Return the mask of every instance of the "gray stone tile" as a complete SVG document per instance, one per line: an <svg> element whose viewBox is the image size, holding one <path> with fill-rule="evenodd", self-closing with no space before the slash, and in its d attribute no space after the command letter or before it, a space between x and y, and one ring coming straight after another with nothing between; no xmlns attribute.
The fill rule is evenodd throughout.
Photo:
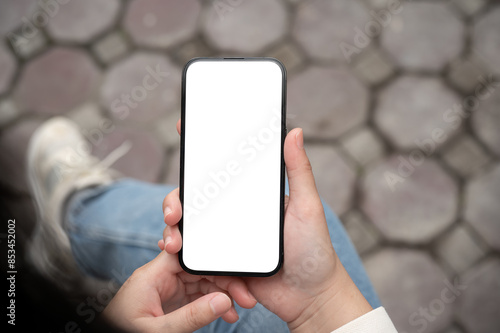
<svg viewBox="0 0 500 333"><path fill-rule="evenodd" d="M10 38L9 40L12 47L15 53L19 56L24 59L28 59L42 52L46 47L48 42L46 37L41 30L32 36L27 37L23 37L22 29L13 32L17 36L21 36L18 38Z"/></svg>
<svg viewBox="0 0 500 333"><path fill-rule="evenodd" d="M382 31L381 44L394 58L400 66L410 70L441 70L445 64L459 55L464 45L464 25L447 7L445 3L413 2L404 4L404 8L398 15L393 17L389 26Z"/></svg>
<svg viewBox="0 0 500 333"><path fill-rule="evenodd" d="M480 18L476 22L474 26L473 33L472 44L473 50L481 56L481 60L485 61L491 70L496 74L500 74L500 58L498 55L500 52L500 6L497 5L487 12Z"/></svg>
<svg viewBox="0 0 500 333"><path fill-rule="evenodd" d="M445 162L461 175L465 177L478 171L490 161L490 158L483 148L478 144L474 138L467 134L455 139L442 155Z"/></svg>
<svg viewBox="0 0 500 333"><path fill-rule="evenodd" d="M11 121L15 119L19 114L19 110L16 104L12 99L8 98L6 99L0 100L0 126L3 126L7 124Z"/></svg>
<svg viewBox="0 0 500 333"><path fill-rule="evenodd" d="M388 239L413 244L428 242L454 222L457 213L458 199L458 187L451 177L433 160L421 156L418 160L405 155L392 155L387 159L369 169L362 181L362 191L361 208L366 215Z"/></svg>
<svg viewBox="0 0 500 333"><path fill-rule="evenodd" d="M127 141L131 143L131 148L129 152L115 163L112 167L128 177L150 182L158 182L165 154L164 150L151 134L135 129L115 126L114 130L104 136L101 141L96 141L91 145L93 154L102 159L123 143Z"/></svg>
<svg viewBox="0 0 500 333"><path fill-rule="evenodd" d="M354 192L355 180L355 174L351 167L346 162L339 153L337 149L329 146L319 145L306 145L306 151L310 160L315 177L317 189L320 194L335 212L339 216L346 212L351 206L352 197Z"/></svg>
<svg viewBox="0 0 500 333"><path fill-rule="evenodd" d="M349 235L359 254L363 254L373 249L380 241L380 237L379 233L373 225L358 211L354 210L347 213L342 218L345 228Z"/></svg>
<svg viewBox="0 0 500 333"><path fill-rule="evenodd" d="M32 15L38 10L37 2L30 0L5 0L0 2L0 36L6 36L14 30L25 23L27 21L32 23Z"/></svg>
<svg viewBox="0 0 500 333"><path fill-rule="evenodd" d="M463 295L458 298L458 305L457 318L469 333L488 333L500 331L500 317L497 312L500 307L500 260L497 258L492 258L469 271L463 278L463 285L467 288L463 291Z"/></svg>
<svg viewBox="0 0 500 333"><path fill-rule="evenodd" d="M2 165L2 172L0 172L0 182L14 189L25 193L29 192L26 176L26 154L30 138L33 133L40 124L41 122L37 120L25 120L7 128L0 136L0 165Z"/></svg>
<svg viewBox="0 0 500 333"><path fill-rule="evenodd" d="M388 249L383 250L368 258L364 263L373 284L380 297L381 301L399 332L415 333L419 332L437 333L450 326L453 319L453 311L455 304L442 297L449 297L453 296L452 291L443 292L450 288L448 284L453 284L453 281L448 281L443 271L432 259L429 255L421 251L402 249Z"/></svg>
<svg viewBox="0 0 500 333"><path fill-rule="evenodd" d="M498 204L498 198L500 198L500 165L497 165L486 173L473 179L467 184L465 192L465 220L470 223L486 241L494 249L500 250L500 207Z"/></svg>
<svg viewBox="0 0 500 333"><path fill-rule="evenodd" d="M22 111L32 111L43 114L60 114L66 112L93 97L100 82L100 73L94 63L85 52L74 48L56 47L29 62L24 68L13 95L15 100Z"/></svg>
<svg viewBox="0 0 500 333"><path fill-rule="evenodd" d="M185 0L180 2L172 0L139 0L130 3L124 18L124 25L134 41L137 45L151 47L166 48L187 40L195 34L197 26L197 21L201 8L200 2L195 0Z"/></svg>
<svg viewBox="0 0 500 333"><path fill-rule="evenodd" d="M467 229L459 225L443 237L437 245L436 251L439 257L443 260L457 273L462 273L484 256L486 252L483 244L479 243L471 235Z"/></svg>
<svg viewBox="0 0 500 333"><path fill-rule="evenodd" d="M120 58L124 56L130 50L130 46L127 41L124 37L122 33L118 31L115 31L108 34L96 42L92 47L93 51L101 62L107 64Z"/></svg>
<svg viewBox="0 0 500 333"><path fill-rule="evenodd" d="M7 49L4 45L0 43L0 95L8 91L11 82L16 71L17 65L16 61L10 50Z"/></svg>
<svg viewBox="0 0 500 333"><path fill-rule="evenodd" d="M295 117L290 120L291 126L302 126L306 137L333 138L340 136L352 128L364 122L367 116L368 102L369 95L367 90L353 74L345 68L339 67L335 68L315 67L309 67L290 80L288 86L288 114Z"/></svg>
<svg viewBox="0 0 500 333"><path fill-rule="evenodd" d="M217 1L212 3L204 8L205 11L202 22L202 29L204 34L212 45L218 49L224 51L230 51L249 54L255 54L270 45L276 42L286 34L288 18L286 8L281 0L255 0L253 1Z"/></svg>
<svg viewBox="0 0 500 333"><path fill-rule="evenodd" d="M500 124L500 83L496 87L492 86L488 88L484 91L489 91L489 94L484 95L483 99L478 99L477 109L473 110L472 115L472 128L481 141L482 141L487 145L490 150L498 156L500 156L500 130L499 132Z"/></svg>
<svg viewBox="0 0 500 333"><path fill-rule="evenodd" d="M108 29L113 25L118 14L121 2L118 0L108 0L104 1L96 0L88 0L84 1L67 1L64 5L57 2L50 2L51 5L45 6L53 13L50 18L47 25L47 31L50 36L57 41L62 42L71 42L84 43L88 42L101 33Z"/></svg>
<svg viewBox="0 0 500 333"><path fill-rule="evenodd" d="M356 58L355 64L353 66L353 70L356 74L361 79L366 83L372 85L378 84L384 81L392 75L394 74L394 67L392 64L380 50L376 49L370 49L360 54L360 56Z"/></svg>
<svg viewBox="0 0 500 333"><path fill-rule="evenodd" d="M342 47L349 49L346 45L360 49L358 44L357 48L355 38L357 34L355 28L363 29L366 23L371 20L367 10L358 0L350 0L328 1L315 0L302 3L297 7L296 18L292 30L292 35L302 46L305 51L312 57L319 60L335 60L339 62L350 62L351 58L349 52L343 52Z"/></svg>
<svg viewBox="0 0 500 333"><path fill-rule="evenodd" d="M455 105L461 106L461 102L458 96L444 85L439 79L413 76L401 76L380 92L374 118L375 123L390 140L400 149L421 149L428 155L432 154L444 143L457 132L463 121L460 108L456 110Z"/></svg>
<svg viewBox="0 0 500 333"><path fill-rule="evenodd" d="M463 13L468 16L471 16L475 14L484 7L487 2L487 0L451 0L450 3L457 7Z"/></svg>
<svg viewBox="0 0 500 333"><path fill-rule="evenodd" d="M117 63L106 72L101 89L101 102L103 107L110 111L112 117L119 121L146 123L150 122L164 115L172 113L180 104L180 81L181 77L180 69L165 56L157 54L139 52L130 56Z"/></svg>
<svg viewBox="0 0 500 333"><path fill-rule="evenodd" d="M361 166L365 166L369 163L381 158L385 152L385 148L383 143L376 133L368 127L363 127L354 132L346 135L341 138L341 144L346 150Z"/></svg>
<svg viewBox="0 0 500 333"><path fill-rule="evenodd" d="M448 78L452 85L458 89L465 94L473 94L474 90L480 85L480 79L487 76L487 71L484 64L482 62L478 57L473 54L463 59L458 59L454 61L450 65L450 69L448 74Z"/></svg>

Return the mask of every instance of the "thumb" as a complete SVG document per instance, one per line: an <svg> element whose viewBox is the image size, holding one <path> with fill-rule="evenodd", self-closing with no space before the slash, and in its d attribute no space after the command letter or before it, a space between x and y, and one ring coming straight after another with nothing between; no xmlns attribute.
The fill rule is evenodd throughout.
<svg viewBox="0 0 500 333"><path fill-rule="evenodd" d="M188 304L172 312L160 317L163 322L161 326L174 332L192 332L209 324L231 309L232 303L230 299L226 294L219 292L215 292L203 296Z"/></svg>
<svg viewBox="0 0 500 333"><path fill-rule="evenodd" d="M321 202L316 187L311 165L304 149L303 138L303 129L297 128L289 132L285 140L284 149L284 156L289 183L290 203L297 202L303 207L311 204L315 201L321 205Z"/></svg>

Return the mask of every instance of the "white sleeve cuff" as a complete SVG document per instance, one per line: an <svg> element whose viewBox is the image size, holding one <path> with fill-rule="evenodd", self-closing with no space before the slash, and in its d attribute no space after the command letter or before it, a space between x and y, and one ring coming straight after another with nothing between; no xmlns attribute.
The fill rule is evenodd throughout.
<svg viewBox="0 0 500 333"><path fill-rule="evenodd" d="M383 307L379 307L339 328L331 333L359 333L363 332L376 333L398 333L386 311Z"/></svg>

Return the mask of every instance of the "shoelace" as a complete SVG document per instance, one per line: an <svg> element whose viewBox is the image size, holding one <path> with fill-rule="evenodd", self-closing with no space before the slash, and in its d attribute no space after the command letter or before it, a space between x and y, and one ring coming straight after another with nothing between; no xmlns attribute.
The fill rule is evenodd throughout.
<svg viewBox="0 0 500 333"><path fill-rule="evenodd" d="M98 162L96 166L101 167L105 169L107 169L110 167L118 160L129 152L132 146L132 143L128 140L126 140L119 146L112 151L104 158L99 162Z"/></svg>

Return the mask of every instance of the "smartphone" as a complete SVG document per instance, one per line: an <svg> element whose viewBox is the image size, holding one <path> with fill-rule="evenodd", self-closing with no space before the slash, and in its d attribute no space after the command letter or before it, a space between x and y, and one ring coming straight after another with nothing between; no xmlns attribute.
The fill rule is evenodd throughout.
<svg viewBox="0 0 500 333"><path fill-rule="evenodd" d="M283 238L285 171L283 148L286 131L286 70L278 60L271 58L197 58L188 62L183 71L182 86L180 177L180 198L183 209L182 219L179 224L183 242L179 257L182 268L191 274L208 275L260 276L270 276L278 272L283 262Z"/></svg>

